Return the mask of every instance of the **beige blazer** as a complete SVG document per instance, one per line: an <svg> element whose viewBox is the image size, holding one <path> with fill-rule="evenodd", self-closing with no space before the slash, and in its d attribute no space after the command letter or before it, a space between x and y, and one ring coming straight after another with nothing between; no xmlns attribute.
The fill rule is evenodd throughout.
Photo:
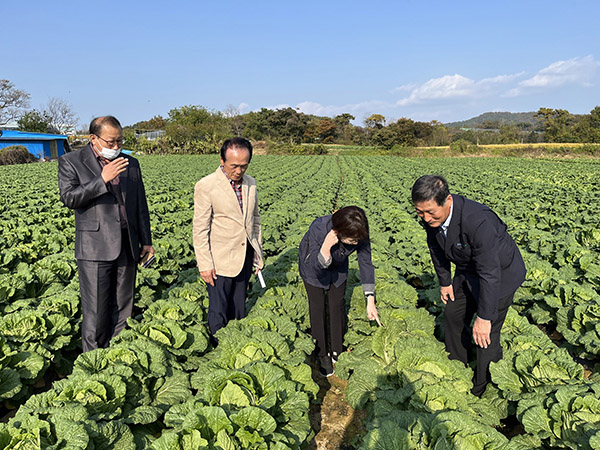
<svg viewBox="0 0 600 450"><path fill-rule="evenodd" d="M203 178L195 184L194 196L193 241L198 269L204 271L215 269L217 275L236 277L242 270L245 258L247 241L251 244L254 250L254 265L259 268L263 266L261 228L256 189L256 182L254 178L244 174L242 181L243 212L240 208L237 197L228 179L219 167L215 172Z"/></svg>

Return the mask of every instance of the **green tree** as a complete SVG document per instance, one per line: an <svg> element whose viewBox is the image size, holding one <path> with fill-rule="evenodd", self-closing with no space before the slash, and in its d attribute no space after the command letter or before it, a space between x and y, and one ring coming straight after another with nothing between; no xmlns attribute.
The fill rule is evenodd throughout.
<svg viewBox="0 0 600 450"><path fill-rule="evenodd" d="M211 111L199 105L189 105L170 110L165 129L167 136L174 145L177 146L179 151L186 153L198 153L217 152L223 140L232 136L227 122L220 111Z"/></svg>
<svg viewBox="0 0 600 450"><path fill-rule="evenodd" d="M511 144L520 142L521 138L518 127L516 125L508 124L502 124L499 129L498 142L501 144Z"/></svg>
<svg viewBox="0 0 600 450"><path fill-rule="evenodd" d="M576 142L577 138L574 137L573 130L573 126L575 122L574 118L567 110L546 108L541 108L534 114L542 128L545 142Z"/></svg>
<svg viewBox="0 0 600 450"><path fill-rule="evenodd" d="M345 126L349 124L353 119L354 121L356 117L351 114L347 113L342 113L342 114L335 116L334 119L333 119L337 126Z"/></svg>
<svg viewBox="0 0 600 450"><path fill-rule="evenodd" d="M384 127L385 125L386 120L384 116L380 114L373 114L368 117L364 119L364 124L366 128L373 128L380 129Z"/></svg>
<svg viewBox="0 0 600 450"><path fill-rule="evenodd" d="M387 126L392 130L396 137L396 144L404 146L420 146L425 145L430 139L433 133L431 124L423 122L416 122L411 119L406 118L402 118Z"/></svg>
<svg viewBox="0 0 600 450"><path fill-rule="evenodd" d="M530 143L539 143L542 137L540 133L533 130L526 135L525 142Z"/></svg>
<svg viewBox="0 0 600 450"><path fill-rule="evenodd" d="M260 140L271 139L273 131L270 127L274 111L266 108L261 108L261 110L259 111L247 113L244 117L244 122L245 122L243 134L247 138L255 140Z"/></svg>
<svg viewBox="0 0 600 450"><path fill-rule="evenodd" d="M433 128L430 123L420 122L416 122L411 119L405 118L401 118L395 122L381 128L376 129L372 136L372 140L375 145L385 148L390 148L396 145L405 146L424 146L430 141L433 135Z"/></svg>
<svg viewBox="0 0 600 450"><path fill-rule="evenodd" d="M257 140L273 140L278 142L301 143L307 136L306 132L310 122L314 117L299 112L291 107L274 110L263 108L257 112L252 112L243 116L244 126L244 136Z"/></svg>
<svg viewBox="0 0 600 450"><path fill-rule="evenodd" d="M134 130L141 131L152 131L165 130L167 124L167 120L160 115L154 115L150 120L142 121L138 122L131 126Z"/></svg>
<svg viewBox="0 0 600 450"><path fill-rule="evenodd" d="M527 122L519 122L514 125L520 130L523 131L530 131L534 129L534 124Z"/></svg>
<svg viewBox="0 0 600 450"><path fill-rule="evenodd" d="M462 142L467 142L473 144L478 144L478 138L476 134L472 130L468 129L464 129L457 132L452 135L451 142L454 143L461 141Z"/></svg>
<svg viewBox="0 0 600 450"><path fill-rule="evenodd" d="M367 129L359 126L354 126L352 125L350 129L350 143L357 145L369 145L369 135Z"/></svg>
<svg viewBox="0 0 600 450"><path fill-rule="evenodd" d="M334 117L333 120L335 124L336 128L335 134L338 141L345 144L348 144L352 142L352 137L354 126L350 122L356 117L348 113L344 113Z"/></svg>
<svg viewBox="0 0 600 450"><path fill-rule="evenodd" d="M379 130L383 128L385 124L385 117L380 114L373 114L363 119L363 123L365 127L364 132L365 136L367 145L371 145L372 142L377 130ZM379 138L379 141L382 141L382 138ZM385 133L386 136L389 133Z"/></svg>
<svg viewBox="0 0 600 450"><path fill-rule="evenodd" d="M399 144L397 134L389 127L384 127L375 131L372 137L372 141L376 146L381 147L387 149L391 149L394 145Z"/></svg>
<svg viewBox="0 0 600 450"><path fill-rule="evenodd" d="M480 128L485 129L499 129L500 126L498 121L486 120L485 120L481 123Z"/></svg>
<svg viewBox="0 0 600 450"><path fill-rule="evenodd" d="M17 122L18 129L22 131L45 133L49 131L50 127L50 118L43 112L33 110L28 112L21 116Z"/></svg>
<svg viewBox="0 0 600 450"><path fill-rule="evenodd" d="M597 106L593 109L592 109L589 115L585 115L574 127L574 133L577 137L579 142L588 143L600 143L600 106Z"/></svg>
<svg viewBox="0 0 600 450"><path fill-rule="evenodd" d="M448 129L444 125L443 123L434 120L429 123L431 127L431 135L429 145L436 146L445 146L449 144L450 140Z"/></svg>
<svg viewBox="0 0 600 450"><path fill-rule="evenodd" d="M309 117L306 115L301 113L290 107L276 110L274 112L270 117L270 125L274 131L275 137L281 141L288 141L291 143L300 143L304 138L309 121Z"/></svg>

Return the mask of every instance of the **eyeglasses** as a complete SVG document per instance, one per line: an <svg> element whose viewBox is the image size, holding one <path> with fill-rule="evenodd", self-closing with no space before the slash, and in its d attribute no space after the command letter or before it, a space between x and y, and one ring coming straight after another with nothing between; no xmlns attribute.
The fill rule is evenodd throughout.
<svg viewBox="0 0 600 450"><path fill-rule="evenodd" d="M101 137L97 135L95 135L95 136L103 141L111 148L117 145L117 146L121 147L124 141L123 137L116 140L108 141Z"/></svg>

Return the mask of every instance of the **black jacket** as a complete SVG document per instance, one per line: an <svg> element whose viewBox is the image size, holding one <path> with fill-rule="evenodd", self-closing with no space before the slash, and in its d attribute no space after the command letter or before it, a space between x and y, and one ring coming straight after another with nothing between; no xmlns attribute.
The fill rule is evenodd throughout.
<svg viewBox="0 0 600 450"><path fill-rule="evenodd" d="M320 249L327 235L332 230L332 216L328 215L315 219L302 239L299 248L299 268L302 279L310 285L326 289L333 285L338 287L347 280L348 272L348 256L356 250L363 292L374 293L375 281L374 269L371 257L371 247L369 241L361 241L356 245L351 245L340 243L335 244L331 249L331 264L325 269L319 259Z"/></svg>
<svg viewBox="0 0 600 450"><path fill-rule="evenodd" d="M75 258L85 260L110 261L117 259L121 250L121 229L119 209L117 199L109 190L101 175L102 169L92 149L89 145L80 150L63 155L59 159L58 179L61 201L68 207L75 210L76 236L75 241ZM130 162L126 170L120 174L119 179L127 217L129 235L133 257L138 260L143 245L151 245L150 218L139 163L135 158L121 153Z"/></svg>
<svg viewBox="0 0 600 450"><path fill-rule="evenodd" d="M445 239L439 227L433 228L425 224L428 244L433 263L441 285L446 286L452 284L455 290L465 280L477 303L477 316L483 319L496 320L497 314L498 300L515 292L525 279L526 269L519 249L507 231L507 227L493 211L486 206L457 195L453 195L453 213ZM450 266L451 262L455 264L455 275L452 281Z"/></svg>

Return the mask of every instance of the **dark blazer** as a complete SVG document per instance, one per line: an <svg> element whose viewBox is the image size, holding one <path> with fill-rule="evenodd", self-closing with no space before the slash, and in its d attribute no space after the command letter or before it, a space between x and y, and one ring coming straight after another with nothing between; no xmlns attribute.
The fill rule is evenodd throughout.
<svg viewBox="0 0 600 450"><path fill-rule="evenodd" d="M75 210L76 235L75 244L75 257L82 260L111 261L117 259L121 250L121 229L119 209L117 199L109 190L101 175L102 169L92 148L89 145L78 151L67 153L59 158L59 167L58 176L61 201L68 207ZM128 225L128 231L134 259L138 260L143 245L152 245L149 214L139 163L135 158L121 153L129 162L127 168L120 176L120 185L125 206Z"/></svg>
<svg viewBox="0 0 600 450"><path fill-rule="evenodd" d="M477 302L477 316L491 321L496 319L499 299L513 294L525 279L526 269L519 249L507 231L507 227L497 215L488 207L458 195L453 195L453 212L445 239L441 231L441 227L433 228L425 224L427 240L433 263L441 285L446 286L452 284L455 289L465 281ZM452 281L450 265L451 262L455 264L455 275Z"/></svg>
<svg viewBox="0 0 600 450"><path fill-rule="evenodd" d="M347 280L348 272L348 256L356 250L362 286L364 292L374 293L375 281L374 269L371 257L371 247L369 241L361 241L356 245L350 245L339 242L331 248L331 263L327 268L323 267L318 257L322 245L326 236L332 228L332 216L328 215L315 219L302 239L299 248L299 271L303 280L313 286L327 289L332 285L338 287Z"/></svg>

